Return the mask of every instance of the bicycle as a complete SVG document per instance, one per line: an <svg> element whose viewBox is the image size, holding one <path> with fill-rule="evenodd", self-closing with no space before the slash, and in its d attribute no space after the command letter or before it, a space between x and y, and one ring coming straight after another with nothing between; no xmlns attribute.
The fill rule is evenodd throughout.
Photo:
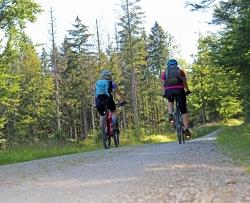
<svg viewBox="0 0 250 203"><path fill-rule="evenodd" d="M178 102L177 103L175 99L175 103L174 118L174 123L176 131L179 144L184 144L185 142L185 138L184 125L183 123L181 114Z"/></svg>
<svg viewBox="0 0 250 203"><path fill-rule="evenodd" d="M185 144L186 138L185 134L184 125L182 119L182 115L180 110L179 105L176 99L176 96L174 96L175 105L173 119L174 129L176 130L177 138L179 144ZM188 91L190 92L186 92L186 95L188 95L192 92ZM165 94L164 97L166 97Z"/></svg>
<svg viewBox="0 0 250 203"><path fill-rule="evenodd" d="M112 114L110 110L105 105L105 115L100 117L101 131L101 137L103 145L105 149L109 149L111 145L111 140L113 137L114 141L115 147L118 147L120 143L119 133L120 134L117 118L115 125L113 125L112 120ZM126 102L121 102L123 103L117 103L116 106L120 107L125 105Z"/></svg>

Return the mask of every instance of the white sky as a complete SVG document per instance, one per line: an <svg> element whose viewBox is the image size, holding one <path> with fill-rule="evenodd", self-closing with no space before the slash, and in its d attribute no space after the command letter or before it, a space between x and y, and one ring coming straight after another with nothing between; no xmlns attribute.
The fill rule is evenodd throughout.
<svg viewBox="0 0 250 203"><path fill-rule="evenodd" d="M63 38L67 34L67 30L71 29L77 15L78 15L84 25L88 26L91 33L95 34L95 21L97 18L101 27L101 34L106 38L108 32L112 37L114 33L114 25L118 20L119 11L121 11L120 4L121 0L34 0L41 5L44 12L38 16L38 20L33 24L29 24L26 31L33 41L35 43L47 44L48 48L50 46L49 37L49 31L50 27L49 22L49 11L52 6L56 20L56 41L58 45L61 45ZM203 34L207 32L208 30L215 31L215 28L207 25L206 21L210 21L210 16L195 12L190 12L188 8L184 8L186 0L142 0L140 5L145 13L145 26L148 33L149 33L156 20L163 29L173 35L180 47L181 52L181 56L189 62L192 62L191 54L195 54L199 33Z"/></svg>

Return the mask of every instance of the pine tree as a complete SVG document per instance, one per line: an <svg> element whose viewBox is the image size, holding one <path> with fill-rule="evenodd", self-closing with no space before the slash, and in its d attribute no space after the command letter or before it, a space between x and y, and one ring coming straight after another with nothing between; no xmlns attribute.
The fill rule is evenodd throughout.
<svg viewBox="0 0 250 203"><path fill-rule="evenodd" d="M126 95L130 95L131 102L133 110L131 116L137 129L138 129L139 125L139 112L138 108L137 87L137 81L138 83L137 73L144 67L145 63L146 54L142 39L143 39L143 30L144 32L143 24L144 14L140 6L139 7L140 0L121 0L121 7L122 11L119 20L118 25L121 29L118 31L119 41L119 48L122 54L123 72L124 77L126 80L125 84L130 86L130 88L126 88L127 90L129 89L131 90L126 92Z"/></svg>

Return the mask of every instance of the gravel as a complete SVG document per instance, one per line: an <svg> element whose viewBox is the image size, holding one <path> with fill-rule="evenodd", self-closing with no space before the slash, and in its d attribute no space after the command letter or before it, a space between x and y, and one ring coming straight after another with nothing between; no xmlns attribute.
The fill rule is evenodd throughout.
<svg viewBox="0 0 250 203"><path fill-rule="evenodd" d="M125 203L155 203L170 203L188 202L201 203L219 203L250 202L250 175L245 173L243 167L237 165L217 149L215 144L216 132L208 135L202 138L190 141L185 144L171 143L152 144L129 147L112 148L112 149L57 157L21 163L9 165L0 166L0 202L9 203L64 203L68 202L73 203L77 202L90 203L110 203L114 202Z"/></svg>

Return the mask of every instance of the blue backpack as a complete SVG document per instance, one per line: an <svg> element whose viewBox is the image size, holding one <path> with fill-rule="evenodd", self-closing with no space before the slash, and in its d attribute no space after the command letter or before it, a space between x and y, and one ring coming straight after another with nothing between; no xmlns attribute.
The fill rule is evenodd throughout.
<svg viewBox="0 0 250 203"><path fill-rule="evenodd" d="M97 98L99 96L97 95L102 95L111 96L112 86L112 82L111 80L99 79L101 80L97 80L96 83L95 88L96 92L95 94Z"/></svg>

